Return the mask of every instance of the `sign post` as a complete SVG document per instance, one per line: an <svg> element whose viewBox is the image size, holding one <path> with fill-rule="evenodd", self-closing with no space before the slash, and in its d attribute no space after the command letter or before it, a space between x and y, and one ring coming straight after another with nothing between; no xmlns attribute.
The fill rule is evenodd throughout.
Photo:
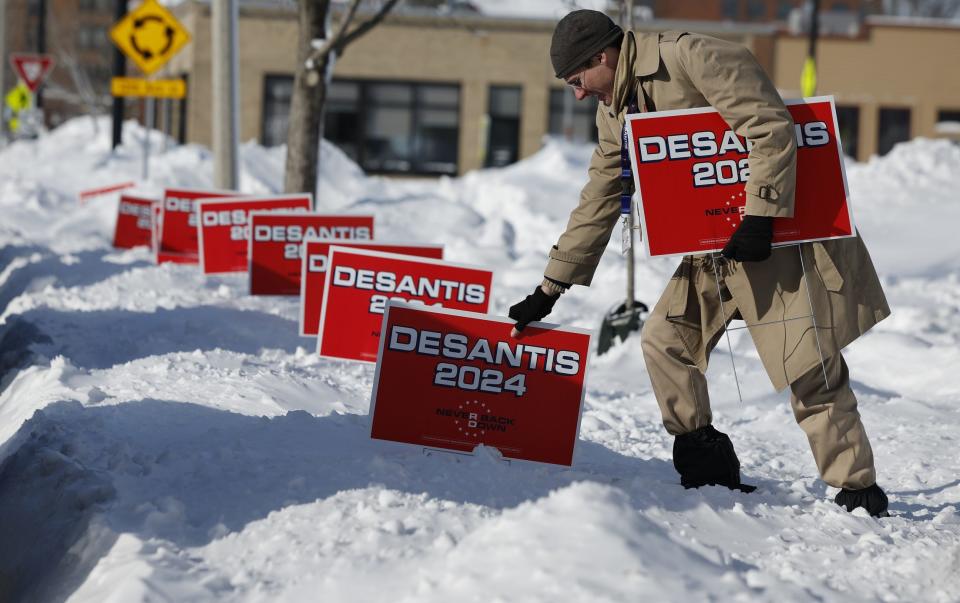
<svg viewBox="0 0 960 603"><path fill-rule="evenodd" d="M134 61L143 73L148 76L154 73L164 65L191 40L189 33L169 11L155 0L145 0L139 7L128 13L111 28L110 36L115 45L129 58ZM146 96L146 104L143 168L143 179L147 180L149 173L150 132L153 126L155 108L154 103L157 96L182 98L185 93L185 85L182 80L166 80L151 82L145 79L115 77L111 82L111 93L115 96Z"/></svg>

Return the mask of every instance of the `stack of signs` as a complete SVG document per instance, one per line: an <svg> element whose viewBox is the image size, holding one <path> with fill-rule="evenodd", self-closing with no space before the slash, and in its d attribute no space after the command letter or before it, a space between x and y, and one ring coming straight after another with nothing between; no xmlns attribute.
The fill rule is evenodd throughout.
<svg viewBox="0 0 960 603"><path fill-rule="evenodd" d="M157 263L169 262L195 264L199 264L198 217L195 203L200 199L234 197L240 196L238 192L177 189L166 189L161 205L158 242L156 246L156 254Z"/></svg>
<svg viewBox="0 0 960 603"><path fill-rule="evenodd" d="M750 174L748 142L736 135L715 109L707 107L681 110L640 113L628 117L631 162L638 192L642 238L650 256L706 253L721 250L741 222L744 213L747 192L775 202L778 191L766 186L746 187ZM774 245L854 236L855 229L848 196L840 141L832 96L785 102L794 120L798 151L794 217L774 219Z"/></svg>
<svg viewBox="0 0 960 603"><path fill-rule="evenodd" d="M154 208L158 205L155 200L123 194L120 198L113 242L113 246L117 248L132 248L138 246L151 246L153 241L154 227Z"/></svg>
<svg viewBox="0 0 960 603"><path fill-rule="evenodd" d="M244 272L248 270L248 250L249 216L252 211L295 211L308 212L311 207L312 198L310 194L298 194L261 197L251 197L205 200L198 202L200 263L205 274Z"/></svg>
<svg viewBox="0 0 960 603"><path fill-rule="evenodd" d="M309 214L286 212L252 212L250 216L249 249L249 273L250 295L299 295L302 263L301 258L302 242L308 238L334 240L371 240L373 236L373 216L353 216Z"/></svg>
<svg viewBox="0 0 960 603"><path fill-rule="evenodd" d="M531 322L519 340L510 337L513 320L447 309L425 308L390 301L383 322L371 406L373 438L464 452L472 451L478 444L497 448L504 457L571 466L579 428L590 339L590 332Z"/></svg>
<svg viewBox="0 0 960 603"><path fill-rule="evenodd" d="M443 258L443 247L439 245L428 245L393 243L349 242L314 239L306 239L303 244L302 257L300 299L301 312L300 317L300 336L317 336L325 286L326 268L330 245L336 245L340 247L359 248L391 253L439 259Z"/></svg>
<svg viewBox="0 0 960 603"><path fill-rule="evenodd" d="M350 360L372 362L376 360L383 314L390 299L483 313L488 311L493 274L489 270L468 266L455 265L439 260L387 253L363 249L332 246L329 252L318 333L318 353L322 356Z"/></svg>

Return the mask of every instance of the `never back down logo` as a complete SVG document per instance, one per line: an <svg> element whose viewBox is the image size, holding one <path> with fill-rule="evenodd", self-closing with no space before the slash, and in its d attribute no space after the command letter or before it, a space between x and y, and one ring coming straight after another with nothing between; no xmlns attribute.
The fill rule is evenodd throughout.
<svg viewBox="0 0 960 603"><path fill-rule="evenodd" d="M467 437L476 438L487 432L495 432L506 433L509 427L514 426L514 418L490 414L489 410L485 403L474 400L470 400L458 405L457 409L443 408L437 408L435 412L439 416L451 417L459 432Z"/></svg>

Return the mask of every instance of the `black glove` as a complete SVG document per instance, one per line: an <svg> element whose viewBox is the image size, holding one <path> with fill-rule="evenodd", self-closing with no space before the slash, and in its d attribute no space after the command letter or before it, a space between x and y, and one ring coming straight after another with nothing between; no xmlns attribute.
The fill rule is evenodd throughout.
<svg viewBox="0 0 960 603"><path fill-rule="evenodd" d="M773 234L773 217L746 215L737 229L721 252L725 258L743 262L765 260L770 257Z"/></svg>
<svg viewBox="0 0 960 603"><path fill-rule="evenodd" d="M531 322L541 320L550 313L559 295L550 295L544 292L539 284L530 295L526 296L524 300L510 307L508 315L510 318L517 321L515 327L517 331L521 331Z"/></svg>

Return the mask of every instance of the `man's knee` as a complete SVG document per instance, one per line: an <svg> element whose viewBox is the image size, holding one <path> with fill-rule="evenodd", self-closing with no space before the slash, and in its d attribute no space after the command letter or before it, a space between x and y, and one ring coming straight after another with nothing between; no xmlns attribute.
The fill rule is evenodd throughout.
<svg viewBox="0 0 960 603"><path fill-rule="evenodd" d="M796 404L808 409L831 405L839 411L854 410L856 406L856 399L850 387L848 370L842 355L838 353L817 364L790 384L792 394Z"/></svg>
<svg viewBox="0 0 960 603"><path fill-rule="evenodd" d="M641 348L646 356L658 350L661 351L670 344L671 339L675 338L674 328L670 322L663 316L653 312L645 321L641 333Z"/></svg>

